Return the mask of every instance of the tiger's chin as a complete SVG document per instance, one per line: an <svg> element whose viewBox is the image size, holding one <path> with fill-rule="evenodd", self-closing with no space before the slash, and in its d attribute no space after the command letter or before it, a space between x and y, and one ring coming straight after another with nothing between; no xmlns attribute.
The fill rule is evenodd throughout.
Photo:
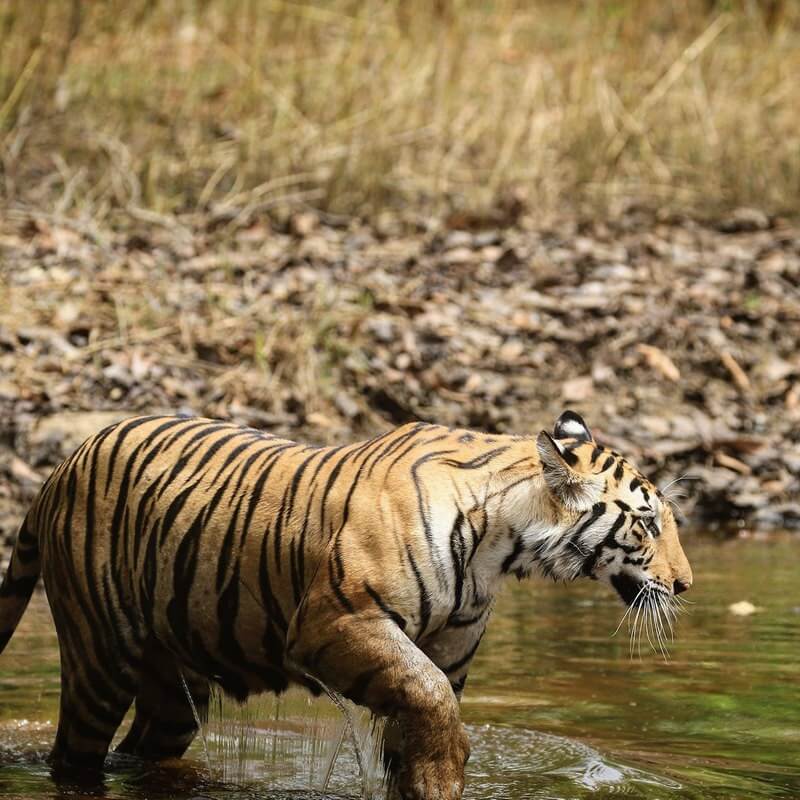
<svg viewBox="0 0 800 800"><path fill-rule="evenodd" d="M624 603L628 606L632 606L642 589L643 583L632 576L624 572L621 572L610 575L609 579L611 584Z"/></svg>

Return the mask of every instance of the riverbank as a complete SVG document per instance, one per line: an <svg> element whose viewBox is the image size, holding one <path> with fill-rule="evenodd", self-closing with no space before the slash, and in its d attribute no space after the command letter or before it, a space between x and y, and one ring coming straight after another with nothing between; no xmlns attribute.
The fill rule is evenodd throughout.
<svg viewBox="0 0 800 800"><path fill-rule="evenodd" d="M284 435L325 443L349 441L415 418L492 431L534 432L549 425L565 406L582 412L598 436L631 457L662 486L682 476L679 502L690 523L763 529L800 527L800 229L751 209L706 224L631 209L610 220L542 219L522 205L513 215L436 219L388 214L371 223L299 212L281 219L255 212L220 218L210 214L162 216L131 207L100 222L55 216L19 206L0 210L0 538L13 539L20 517L44 476L83 438L113 419L143 412L181 411L236 420Z"/></svg>

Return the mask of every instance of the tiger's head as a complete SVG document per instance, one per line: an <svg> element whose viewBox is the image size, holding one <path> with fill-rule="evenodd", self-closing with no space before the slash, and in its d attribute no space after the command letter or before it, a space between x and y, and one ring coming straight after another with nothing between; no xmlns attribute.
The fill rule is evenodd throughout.
<svg viewBox="0 0 800 800"><path fill-rule="evenodd" d="M657 488L620 454L597 443L583 419L573 411L566 411L557 420L552 435L542 430L536 439L544 478L559 518L558 526L564 533L559 538L558 552L542 560L551 564L553 577L576 577L583 575L609 583L628 606L649 608L666 620L679 601L673 599L692 585L692 571L679 540L677 524L670 505Z"/></svg>

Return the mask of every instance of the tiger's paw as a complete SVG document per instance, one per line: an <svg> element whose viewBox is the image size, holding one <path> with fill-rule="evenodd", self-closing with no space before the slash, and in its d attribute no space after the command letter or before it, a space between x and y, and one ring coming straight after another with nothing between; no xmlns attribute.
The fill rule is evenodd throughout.
<svg viewBox="0 0 800 800"><path fill-rule="evenodd" d="M470 748L463 726L459 725L456 731L444 742L430 742L427 750L424 741L419 742L412 753L407 753L406 762L398 777L400 795L403 800L461 800L464 788L464 768L469 756Z"/></svg>
<svg viewBox="0 0 800 800"><path fill-rule="evenodd" d="M429 762L428 764L409 767L405 773L401 775L399 788L401 800L461 800L464 787L463 768L460 775L455 775L453 770L443 766L438 762Z"/></svg>

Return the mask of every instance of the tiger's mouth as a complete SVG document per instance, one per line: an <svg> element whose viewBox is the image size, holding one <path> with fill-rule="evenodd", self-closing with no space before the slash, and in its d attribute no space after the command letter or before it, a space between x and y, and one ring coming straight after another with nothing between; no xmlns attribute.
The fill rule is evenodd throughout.
<svg viewBox="0 0 800 800"><path fill-rule="evenodd" d="M620 572L610 576L610 582L624 603L629 606L632 605L642 589L642 583L624 572Z"/></svg>

